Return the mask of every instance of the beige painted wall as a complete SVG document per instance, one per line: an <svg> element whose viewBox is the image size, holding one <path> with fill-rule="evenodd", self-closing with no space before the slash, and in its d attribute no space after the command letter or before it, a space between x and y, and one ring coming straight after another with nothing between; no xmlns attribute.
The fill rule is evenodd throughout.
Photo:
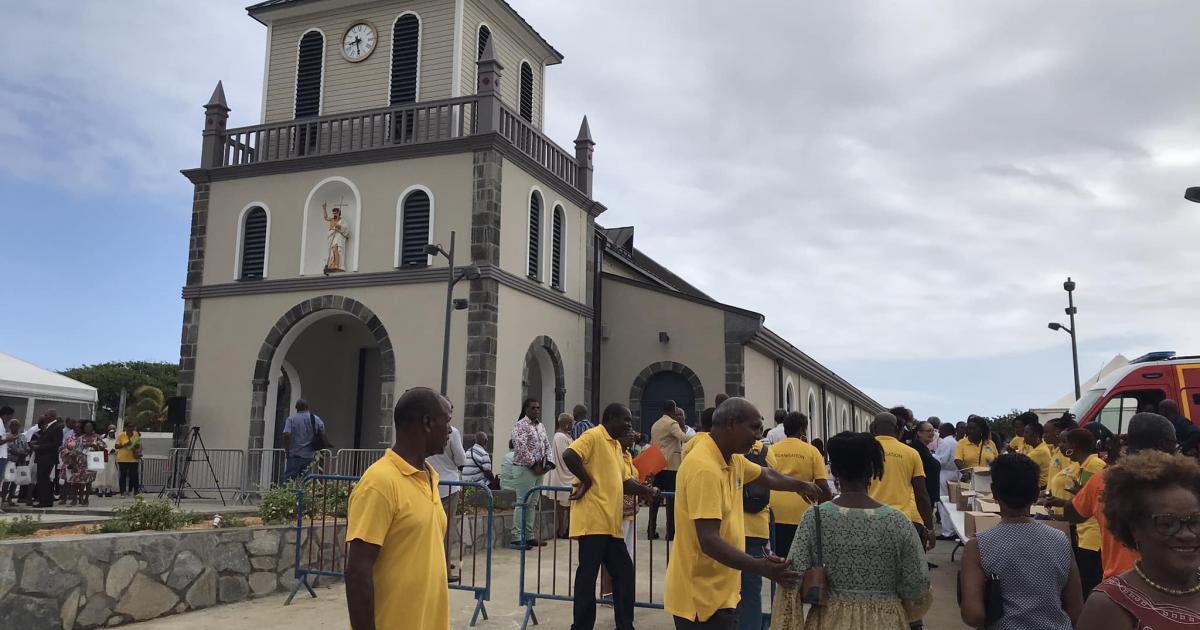
<svg viewBox="0 0 1200 630"><path fill-rule="evenodd" d="M647 281L643 274L636 271L627 264L611 254L606 253L603 262L603 272L609 273L623 277L640 281Z"/></svg>
<svg viewBox="0 0 1200 630"><path fill-rule="evenodd" d="M776 379L775 364L774 360L768 356L752 348L747 346L744 355L745 364L744 371L746 398L756 406L764 420L764 426L769 428L774 426L774 411L776 407L775 383Z"/></svg>
<svg viewBox="0 0 1200 630"><path fill-rule="evenodd" d="M462 154L214 182L210 189L204 284L226 283L235 280L239 216L249 204L265 205L269 212L268 278L289 278L299 276L305 204L311 191L321 182L333 176L345 177L358 189L362 204L359 224L350 226L359 246L358 272L389 271L395 268L397 209L402 194L414 185L424 186L432 192L433 210L433 233L435 241L448 246L450 230L456 230L459 245L469 245L472 171L472 155ZM309 230L324 230L325 226L310 215ZM432 266L445 266L445 260L435 256ZM466 260L468 248L463 246L461 260Z"/></svg>
<svg viewBox="0 0 1200 630"><path fill-rule="evenodd" d="M540 191L543 199L543 217L542 222L543 238L541 276L543 286L550 288L550 241L552 212L556 204L563 207L566 220L564 266L564 295L578 302L585 302L587 249L590 245L589 237L590 225L586 213L513 162L507 160L503 166L501 206L501 247L500 266L508 272L523 278L528 276L529 204L531 191L535 188Z"/></svg>
<svg viewBox="0 0 1200 630"><path fill-rule="evenodd" d="M480 24L487 24L492 33L494 50L503 67L501 82L501 100L515 112L519 112L520 64L523 58L529 62L534 75L533 124L539 129L543 128L544 67L541 55L524 44L513 33L503 26L504 22L497 17L499 9L495 4L495 0L464 0L461 93L467 95L476 93L476 66L478 46L477 32Z"/></svg>
<svg viewBox="0 0 1200 630"><path fill-rule="evenodd" d="M285 121L294 118L295 81L298 44L303 33L312 28L320 29L325 35L325 58L321 113L325 115L387 107L389 102L392 30L395 20L406 11L416 12L421 20L420 68L418 84L418 101L450 98L453 78L454 2L443 0L387 0L370 4L341 8L293 18L282 19L274 23L271 32L269 65L265 88L265 122ZM360 20L370 21L377 33L377 48L366 60L356 63L348 62L339 51L345 30Z"/></svg>
<svg viewBox="0 0 1200 630"><path fill-rule="evenodd" d="M586 403L584 387L585 318L507 287L500 286L499 302L495 417L495 456L502 457L508 450L507 445L513 424L518 419L522 400L522 384L525 356L534 338L544 335L553 339L562 357L566 391L564 409L569 412L576 403ZM547 418L554 410L553 400L543 402L543 417Z"/></svg>
<svg viewBox="0 0 1200 630"><path fill-rule="evenodd" d="M246 448L253 370L259 349L271 327L292 306L325 292L294 292L289 293L203 299L192 409L194 424L204 427L205 441L210 448ZM440 283L417 285L360 288L337 292L361 302L379 316L389 334L396 357L396 392L416 386L438 387L440 379L444 285ZM460 406L464 393L466 316L458 311L452 319L449 395ZM466 287L460 286L455 297L466 297ZM461 417L454 420L461 428Z"/></svg>
<svg viewBox="0 0 1200 630"><path fill-rule="evenodd" d="M700 408L713 405L716 394L724 390L724 312L718 309L668 295L612 281L605 281L603 285L603 322L609 332L609 338L601 343L602 360L601 403L615 402L629 404L630 389L637 375L647 366L657 361L675 361L688 366L697 374L704 389L705 401L696 401ZM667 331L671 341L666 344L659 343L658 336L660 331Z"/></svg>

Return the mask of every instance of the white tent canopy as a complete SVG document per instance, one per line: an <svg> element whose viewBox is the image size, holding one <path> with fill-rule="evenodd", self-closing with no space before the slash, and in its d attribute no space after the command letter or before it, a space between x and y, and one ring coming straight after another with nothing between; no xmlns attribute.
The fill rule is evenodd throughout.
<svg viewBox="0 0 1200 630"><path fill-rule="evenodd" d="M1046 407L1034 410L1043 421L1052 417L1058 417L1072 406L1076 400L1073 390ZM1117 354L1092 377L1081 383L1081 390L1086 391L1110 373L1128 365L1130 361L1123 355Z"/></svg>
<svg viewBox="0 0 1200 630"><path fill-rule="evenodd" d="M80 408L93 409L98 399L98 393L96 388L54 372L42 368L0 351L0 397L7 399L24 399L29 402L25 413L27 421L31 419L36 401L73 403Z"/></svg>

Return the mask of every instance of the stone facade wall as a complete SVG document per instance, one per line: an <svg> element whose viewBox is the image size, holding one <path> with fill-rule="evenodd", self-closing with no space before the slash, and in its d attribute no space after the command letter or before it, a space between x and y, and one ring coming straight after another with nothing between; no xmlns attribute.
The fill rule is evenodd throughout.
<svg viewBox="0 0 1200 630"><path fill-rule="evenodd" d="M6 627L34 630L46 628L91 628L123 624L286 591L294 584L295 530L287 526L255 528L93 535L0 542L0 616Z"/></svg>

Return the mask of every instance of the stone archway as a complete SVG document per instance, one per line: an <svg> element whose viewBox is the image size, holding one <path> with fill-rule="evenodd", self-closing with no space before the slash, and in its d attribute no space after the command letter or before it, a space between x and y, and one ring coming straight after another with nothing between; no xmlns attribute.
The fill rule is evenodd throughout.
<svg viewBox="0 0 1200 630"><path fill-rule="evenodd" d="M692 389L694 404L698 407L697 411L703 408L706 402L703 386L697 374L690 368L684 364L673 361L661 361L649 365L640 372L634 380L629 394L629 406L635 427L641 427L642 401L647 385L654 376L663 372L673 372L683 377L690 385ZM689 411L689 422L698 422L699 418L695 413Z"/></svg>
<svg viewBox="0 0 1200 630"><path fill-rule="evenodd" d="M294 306L281 316L269 331L260 347L253 375L248 448L263 449L270 376L283 360L278 350L290 342L303 327L302 322L311 322L314 315L342 314L356 319L366 326L378 346L379 354L379 401L378 420L384 446L389 445L392 438L392 411L395 374L395 360L392 345L382 321L365 305L349 297L334 295L322 295L304 301Z"/></svg>
<svg viewBox="0 0 1200 630"><path fill-rule="evenodd" d="M541 391L546 392L553 388L554 407L552 416L546 405L543 394L533 395L541 401L543 409L543 423L549 422L552 431L557 416L565 411L565 375L561 354L552 338L544 335L535 338L531 343L525 355L522 377L522 392L528 396L530 384L536 383ZM544 375L540 365L542 361L547 361L553 372L553 384L543 382Z"/></svg>

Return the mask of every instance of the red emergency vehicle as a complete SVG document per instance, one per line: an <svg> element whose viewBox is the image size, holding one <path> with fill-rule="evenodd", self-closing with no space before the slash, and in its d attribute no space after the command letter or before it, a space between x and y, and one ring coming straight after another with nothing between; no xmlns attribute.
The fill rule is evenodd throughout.
<svg viewBox="0 0 1200 630"><path fill-rule="evenodd" d="M1158 403L1169 397L1178 404L1181 413L1194 424L1200 425L1200 355L1176 356L1176 352L1154 352L1135 359L1126 366L1111 372L1090 389L1071 407L1070 412L1081 426L1098 421L1115 434L1124 434L1131 416L1140 411L1155 411Z"/></svg>

